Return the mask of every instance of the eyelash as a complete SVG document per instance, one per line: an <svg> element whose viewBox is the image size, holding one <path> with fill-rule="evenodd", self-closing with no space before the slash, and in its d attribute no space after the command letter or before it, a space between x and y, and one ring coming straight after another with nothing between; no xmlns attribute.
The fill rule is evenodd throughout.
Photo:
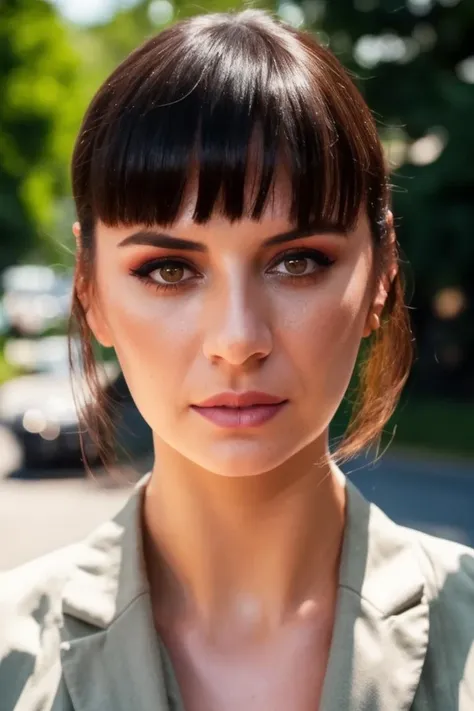
<svg viewBox="0 0 474 711"><path fill-rule="evenodd" d="M150 274L165 266L172 265L178 265L185 268L196 271L194 267L184 260L179 258L163 257L143 264L137 268L130 269L129 273L143 282L159 291L166 291L168 292L186 288L193 279L188 279L183 282L164 284L159 283L150 278ZM317 263L319 267L324 270L328 269L334 264L335 260L331 258L323 252L319 250L304 248L306 249L294 249L279 254L273 261L271 267L272 268L284 261L293 257L300 259L310 259ZM300 283L307 280L315 280L319 275L319 268L310 274L302 275L280 275L280 278L288 281Z"/></svg>

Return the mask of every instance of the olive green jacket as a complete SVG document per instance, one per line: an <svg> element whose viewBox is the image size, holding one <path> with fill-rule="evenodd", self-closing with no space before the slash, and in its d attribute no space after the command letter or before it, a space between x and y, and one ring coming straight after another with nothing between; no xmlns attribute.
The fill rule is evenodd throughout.
<svg viewBox="0 0 474 711"><path fill-rule="evenodd" d="M170 661L154 630L140 542L140 505L143 488L139 486L123 510L84 541L29 563L0 577L0 711L183 711ZM399 527L366 500L348 483L348 514L342 554L335 626L320 711L474 711L474 550Z"/></svg>

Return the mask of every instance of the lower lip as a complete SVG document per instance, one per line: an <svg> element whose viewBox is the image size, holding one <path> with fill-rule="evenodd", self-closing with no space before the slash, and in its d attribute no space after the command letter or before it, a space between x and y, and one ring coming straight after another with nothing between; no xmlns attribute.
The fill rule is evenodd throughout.
<svg viewBox="0 0 474 711"><path fill-rule="evenodd" d="M267 422L277 415L285 405L286 401L281 403L260 405L239 408L221 407L206 407L192 406L193 410L220 427L227 428L248 428L257 427Z"/></svg>

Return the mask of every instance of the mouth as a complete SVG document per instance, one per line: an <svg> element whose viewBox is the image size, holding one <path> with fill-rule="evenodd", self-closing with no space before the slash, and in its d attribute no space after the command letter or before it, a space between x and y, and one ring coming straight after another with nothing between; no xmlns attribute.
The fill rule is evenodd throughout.
<svg viewBox="0 0 474 711"><path fill-rule="evenodd" d="M191 409L216 425L225 428L252 428L260 426L272 419L284 408L288 400L264 393L257 392L237 393L223 393L208 399L196 405L192 405Z"/></svg>

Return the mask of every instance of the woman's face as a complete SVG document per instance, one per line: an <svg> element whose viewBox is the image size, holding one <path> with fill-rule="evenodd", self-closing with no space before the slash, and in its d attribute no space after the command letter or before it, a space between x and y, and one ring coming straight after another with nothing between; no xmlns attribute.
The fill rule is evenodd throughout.
<svg viewBox="0 0 474 711"><path fill-rule="evenodd" d="M216 214L206 225L193 224L189 207L171 228L137 226L112 228L99 222L96 231L95 297L87 318L99 342L114 347L137 407L154 432L156 447L166 445L195 464L220 475L235 476L259 474L279 466L312 442L318 452L325 449L328 427L347 388L370 312L372 293L372 241L365 216L351 234L317 232L295 238L294 225L288 221L286 200L280 194L259 222L244 219L233 224ZM270 394L280 404L229 409L222 407L203 408L195 407L217 394L250 393ZM265 399L260 395L253 395L249 403Z"/></svg>

